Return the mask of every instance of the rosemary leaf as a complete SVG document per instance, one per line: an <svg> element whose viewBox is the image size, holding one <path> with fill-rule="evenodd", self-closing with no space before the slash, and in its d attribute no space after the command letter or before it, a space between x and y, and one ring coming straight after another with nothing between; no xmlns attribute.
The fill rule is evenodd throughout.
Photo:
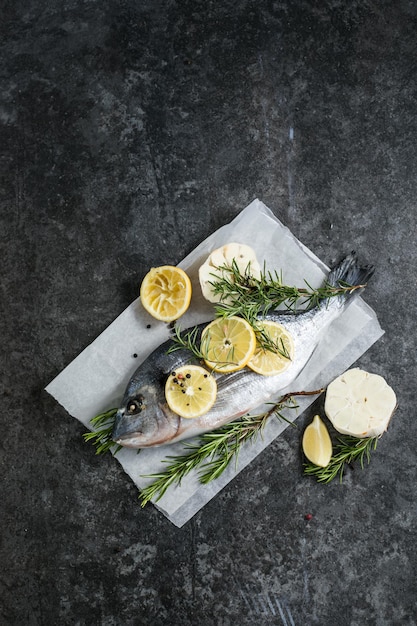
<svg viewBox="0 0 417 626"><path fill-rule="evenodd" d="M114 442L111 438L117 409L113 408L92 418L90 422L94 430L83 434L84 441L92 443L96 449L96 454L99 455L114 449L112 454L116 454L122 447Z"/></svg>

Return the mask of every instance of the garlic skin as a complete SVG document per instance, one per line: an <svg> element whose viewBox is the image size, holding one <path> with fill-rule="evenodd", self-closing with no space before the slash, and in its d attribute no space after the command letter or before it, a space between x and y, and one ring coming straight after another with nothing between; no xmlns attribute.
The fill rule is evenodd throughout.
<svg viewBox="0 0 417 626"><path fill-rule="evenodd" d="M217 277L231 279L232 273L219 268L232 265L232 261L234 260L242 276L247 272L252 276L259 279L261 275L261 269L256 257L255 251L248 245L236 243L229 243L213 251L204 263L199 269L199 279L203 297L210 302L215 303L221 301L221 294L213 294L213 288L210 283L214 282Z"/></svg>
<svg viewBox="0 0 417 626"><path fill-rule="evenodd" d="M397 405L397 401L395 393L382 376L376 375L354 367L338 377L330 383L327 389L324 408L326 415L336 430L341 433L359 438L374 437L382 435L386 430Z"/></svg>

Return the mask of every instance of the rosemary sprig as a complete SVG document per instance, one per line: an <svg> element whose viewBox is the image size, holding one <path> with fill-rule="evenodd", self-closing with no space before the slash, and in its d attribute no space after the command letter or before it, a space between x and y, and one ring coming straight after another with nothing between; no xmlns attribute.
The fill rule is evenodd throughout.
<svg viewBox="0 0 417 626"><path fill-rule="evenodd" d="M338 443L335 447L335 453L326 467L319 467L311 463L305 464L304 473L316 477L318 482L326 483L330 482L339 475L340 482L342 482L346 467L355 461L359 461L363 470L365 463L369 464L371 459L371 452L376 449L379 437L359 438L347 436L344 438L339 438Z"/></svg>
<svg viewBox="0 0 417 626"><path fill-rule="evenodd" d="M187 453L177 456L169 456L163 461L169 465L163 472L143 476L147 478L154 478L153 482L142 490L139 496L143 507L154 497L156 502L162 497L171 485L179 485L182 479L194 469L201 468L198 477L200 482L206 484L220 476L234 458L237 462L239 453L243 444L255 441L262 432L269 418L273 416L288 421L282 413L285 408L298 408L293 399L294 396L315 395L322 393L323 389L307 392L294 392L285 395L265 413L258 415L249 415L225 425L214 431L202 434L195 443L186 444Z"/></svg>
<svg viewBox="0 0 417 626"><path fill-rule="evenodd" d="M199 327L196 326L184 332L176 325L172 337L172 344L167 351L168 354L183 349L188 351L198 360L207 360L207 356L209 345L209 335L201 342L200 338L201 334ZM258 320L252 320L251 324L255 332L258 342L263 349L278 353L287 359L291 358L282 339L275 343L260 324ZM230 365L233 361L233 352L231 349L230 358L226 361L216 361L216 365L221 370L221 364Z"/></svg>
<svg viewBox="0 0 417 626"><path fill-rule="evenodd" d="M86 442L90 442L95 446L97 455L102 454L111 450L116 447L112 454L116 454L122 447L114 442L111 437L116 413L117 413L117 409L113 408L92 418L90 422L94 430L83 434L83 437Z"/></svg>
<svg viewBox="0 0 417 626"><path fill-rule="evenodd" d="M305 281L306 287L299 288L283 284L282 277L278 272L262 271L259 279L250 275L250 267L242 274L234 258L230 266L224 266L220 268L223 272L221 277L213 274L213 279L210 283L213 289L213 293L220 296L220 300L214 307L216 317L240 316L250 323L256 334L258 342L263 349L278 353L286 358L290 358L283 342L274 343L262 328L259 322L259 317L283 305L289 311L296 312L301 302L302 310L307 310L319 304L324 300L363 288L365 285L352 286L342 281L336 286L331 285L326 281L322 287L314 289ZM180 349L187 349L198 359L206 359L208 345L200 345L200 332L197 326L185 333L181 332L179 328L175 326L172 345L167 352L173 352Z"/></svg>
<svg viewBox="0 0 417 626"><path fill-rule="evenodd" d="M184 348L189 351L194 355L196 359L203 360L206 358L202 350L200 343L200 331L197 325L186 332L182 332L178 326L174 326L174 333L172 337L173 343L167 351L168 354Z"/></svg>
<svg viewBox="0 0 417 626"><path fill-rule="evenodd" d="M220 296L220 300L215 307L216 316L223 316L240 315L251 323L259 316L282 305L289 311L296 311L299 305L302 304L302 310L307 310L319 304L323 300L351 292L358 289L362 289L365 285L352 285L340 280L337 286L332 285L326 281L321 287L314 289L305 281L305 287L299 288L283 284L282 275L275 271L274 272L263 270L259 278L252 277L249 272L241 273L234 259L230 265L219 268L224 271L223 276L214 275L211 283L214 294Z"/></svg>

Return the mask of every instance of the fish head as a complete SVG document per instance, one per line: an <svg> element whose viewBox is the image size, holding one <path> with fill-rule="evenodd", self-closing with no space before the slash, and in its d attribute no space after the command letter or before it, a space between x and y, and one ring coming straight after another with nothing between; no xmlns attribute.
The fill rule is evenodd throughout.
<svg viewBox="0 0 417 626"><path fill-rule="evenodd" d="M121 405L116 414L112 437L117 444L131 448L143 448L161 445L169 442L178 432L181 418L170 410L166 402L161 381L143 379L134 381L127 389Z"/></svg>

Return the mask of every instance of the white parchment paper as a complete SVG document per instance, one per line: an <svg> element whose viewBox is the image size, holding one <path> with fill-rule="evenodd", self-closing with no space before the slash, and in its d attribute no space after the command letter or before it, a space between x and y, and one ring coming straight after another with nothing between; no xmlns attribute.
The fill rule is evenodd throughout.
<svg viewBox="0 0 417 626"><path fill-rule="evenodd" d="M45 388L71 415L79 420L88 428L91 418L105 410L118 406L128 381L136 368L159 344L169 338L168 326L151 318L143 309L138 298ZM261 264L265 261L267 269L281 271L286 284L303 286L306 279L313 287L321 285L329 269L289 231L260 200L254 200L233 221L216 231L205 240L179 264L189 275L193 284L193 297L189 311L179 320L182 329L213 318L213 307L203 299L198 283L198 269L211 251L228 242L246 243L253 247ZM288 391L311 390L327 386L331 380L351 366L383 333L374 311L358 296L332 324L307 365ZM208 485L201 485L195 473L188 475L179 487L171 487L155 505L176 526L181 527L247 465L289 425L282 420L272 419L268 424L263 437L242 450L237 469L233 463L219 478ZM142 475L160 471L165 466L161 462L166 456L183 452L183 442L174 445L140 451L139 455L133 450L123 449L115 457L140 490L151 481ZM293 421L314 401L316 397L301 397L297 399L299 411L289 410L286 416Z"/></svg>

